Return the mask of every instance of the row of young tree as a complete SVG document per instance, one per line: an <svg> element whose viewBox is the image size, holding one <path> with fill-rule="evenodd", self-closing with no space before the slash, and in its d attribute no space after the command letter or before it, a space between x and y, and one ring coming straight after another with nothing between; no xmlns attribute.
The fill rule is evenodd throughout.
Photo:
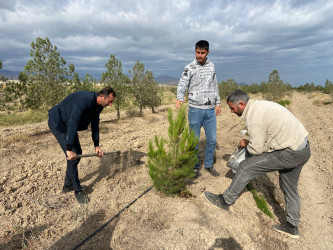
<svg viewBox="0 0 333 250"><path fill-rule="evenodd" d="M294 89L289 83L285 83L280 79L279 74L277 70L273 70L269 76L269 81L264 83L264 81L260 84L255 83L248 85L238 85L235 80L231 79L225 80L227 81L222 81L219 85L219 93L221 98L225 98L235 90L240 89L248 93L256 94L258 93L262 93L265 99L277 102L277 101L281 100L288 91L295 89L299 91L307 92L320 91L330 95L333 99L333 86L332 82L327 79L324 86L319 85L315 86L314 83L302 85Z"/></svg>
<svg viewBox="0 0 333 250"><path fill-rule="evenodd" d="M1 98L1 105L3 109L18 99L21 110L30 109L47 109L57 104L70 93L81 90L92 91L97 91L106 86L111 86L115 89L117 96L114 105L117 111L117 117L120 118L120 109L130 104L138 106L141 114L145 107L151 108L152 112L155 112L155 108L161 105L162 92L154 78L152 72L145 69L144 65L138 61L129 72L130 77L125 75L122 70L122 63L111 53L109 60L105 65L106 70L102 75L99 84L91 75L87 74L84 79L80 79L79 75L75 71L75 65L69 64L66 68L66 62L48 38L45 39L38 37L35 42L31 43L30 59L25 66L24 71L19 74L19 82L7 81L1 90L4 98Z"/></svg>
<svg viewBox="0 0 333 250"><path fill-rule="evenodd" d="M0 109L6 109L18 100L20 110L31 109L47 109L57 104L66 96L71 93L79 90L96 91L105 86L111 86L116 90L117 96L114 105L117 111L117 117L120 118L120 109L132 105L136 105L139 109L141 115L145 107L151 108L152 112L155 112L155 108L161 105L162 90L154 79L152 72L145 69L144 65L138 61L129 72L129 76L125 75L122 70L122 63L111 53L109 60L105 65L106 70L102 75L99 84L91 75L87 74L84 79L80 79L79 75L75 71L75 65L69 64L66 68L66 62L48 38L45 39L38 37L35 42L31 43L30 59L19 76L19 82L7 81L2 75L0 80L7 82L0 89ZM282 81L277 70L274 70L270 73L268 82L263 82L260 84L254 83L250 85L238 85L236 81L232 79L228 79L219 83L219 93L221 98L224 98L237 89L241 89L248 93L262 93L264 98L273 101L279 101L289 90L293 89L291 85ZM327 79L324 86L319 85L315 87L314 83L302 85L295 89L306 92L319 91L329 94L333 97L333 83ZM2 67L2 63L0 59L0 70Z"/></svg>

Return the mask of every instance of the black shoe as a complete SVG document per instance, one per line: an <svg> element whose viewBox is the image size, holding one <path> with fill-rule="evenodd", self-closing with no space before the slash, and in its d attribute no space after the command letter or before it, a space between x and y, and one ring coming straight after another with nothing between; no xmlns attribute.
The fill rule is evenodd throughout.
<svg viewBox="0 0 333 250"><path fill-rule="evenodd" d="M297 226L293 226L291 223L287 222L287 223L281 225L275 224L277 225L273 225L273 228L277 231L287 235L290 237L294 238L298 238L300 237L298 232L298 228Z"/></svg>
<svg viewBox="0 0 333 250"><path fill-rule="evenodd" d="M203 194L207 201L215 205L224 210L228 211L230 206L230 205L226 203L223 197L223 195L219 195L211 193L211 192L206 191L205 190Z"/></svg>
<svg viewBox="0 0 333 250"><path fill-rule="evenodd" d="M65 187L67 186L63 186L63 190L62 191L63 193L67 193L73 191L74 191L74 187L72 185L70 186ZM84 185L81 185L81 191L85 191L88 187Z"/></svg>
<svg viewBox="0 0 333 250"><path fill-rule="evenodd" d="M90 201L89 200L88 196L81 191L75 193L75 198L77 199L78 203L82 204L86 204Z"/></svg>
<svg viewBox="0 0 333 250"><path fill-rule="evenodd" d="M216 176L214 177L221 175L215 170L216 169L212 167L210 168L206 168L205 166L205 170L211 174L212 176Z"/></svg>

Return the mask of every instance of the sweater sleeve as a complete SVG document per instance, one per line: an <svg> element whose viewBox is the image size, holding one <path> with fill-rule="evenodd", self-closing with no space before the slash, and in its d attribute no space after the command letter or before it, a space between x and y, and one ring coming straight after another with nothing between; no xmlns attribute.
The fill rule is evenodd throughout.
<svg viewBox="0 0 333 250"><path fill-rule="evenodd" d="M220 105L221 103L219 94L218 83L216 73L215 66L214 68L214 80L213 78L215 88L216 96L216 105Z"/></svg>
<svg viewBox="0 0 333 250"><path fill-rule="evenodd" d="M252 124L246 128L248 128L249 139L249 143L247 147L247 149L250 153L254 155L258 155L264 152L264 147L266 139L266 129L264 124Z"/></svg>
<svg viewBox="0 0 333 250"><path fill-rule="evenodd" d="M177 91L177 99L183 101L184 101L184 98L185 94L189 87L190 79L190 71L188 66L186 66L179 81Z"/></svg>

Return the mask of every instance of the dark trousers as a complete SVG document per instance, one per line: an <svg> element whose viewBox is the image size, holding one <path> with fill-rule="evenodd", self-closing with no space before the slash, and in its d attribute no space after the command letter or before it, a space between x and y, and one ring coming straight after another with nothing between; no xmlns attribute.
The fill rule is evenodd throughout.
<svg viewBox="0 0 333 250"><path fill-rule="evenodd" d="M293 151L289 149L286 149L275 151L268 153L263 153L259 155L254 155L241 162L231 184L223 194L225 201L229 204L233 204L237 199L250 180L260 175L261 174L275 171L279 171L279 183L285 198L287 218L288 222L295 226L298 226L300 217L300 199L297 188L301 170L310 157L311 154L309 142L304 149L297 151Z"/></svg>
<svg viewBox="0 0 333 250"><path fill-rule="evenodd" d="M66 149L66 131L65 133L61 133L54 129L48 124L51 131L57 140L65 154L66 159L67 163L66 175L65 178L64 186L68 187L73 185L75 192L77 192L81 191L81 187L79 178L78 177L78 171L77 167L79 162L80 162L80 158L73 161L71 161L67 160ZM80 144L78 136L78 134L76 134L75 140L72 151L73 151L77 154L82 154L82 150Z"/></svg>

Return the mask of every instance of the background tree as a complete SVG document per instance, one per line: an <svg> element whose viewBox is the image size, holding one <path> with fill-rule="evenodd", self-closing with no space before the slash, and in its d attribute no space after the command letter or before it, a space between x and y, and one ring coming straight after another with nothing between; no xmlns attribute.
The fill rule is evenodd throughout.
<svg viewBox="0 0 333 250"><path fill-rule="evenodd" d="M2 84L0 84L0 107L2 110L5 104L5 95L4 93ZM2 62L0 59L0 71L2 68ZM3 77L0 73L0 81L2 81L2 77Z"/></svg>
<svg viewBox="0 0 333 250"><path fill-rule="evenodd" d="M168 195L173 195L182 192L186 192L186 185L189 180L195 176L193 168L198 161L197 156L198 149L196 147L198 140L193 131L189 129L187 122L185 105L182 105L175 120L172 111L169 107L168 113L169 127L168 132L169 140L155 136L155 141L156 150L152 141L150 141L148 151L148 163L149 173L156 189Z"/></svg>
<svg viewBox="0 0 333 250"><path fill-rule="evenodd" d="M4 76L1 74L0 75L0 81L2 81L6 82L8 79ZM0 59L0 71L2 69L3 65L2 61Z"/></svg>
<svg viewBox="0 0 333 250"><path fill-rule="evenodd" d="M145 105L143 106L147 106L151 108L153 114L154 112L155 114L155 108L161 105L163 90L154 79L153 75L151 71L146 71L145 77L144 80L144 90L145 88L144 97L144 101Z"/></svg>
<svg viewBox="0 0 333 250"><path fill-rule="evenodd" d="M249 85L244 85L240 86L240 89L247 93L249 93L256 94L260 92L260 85L257 84L257 83L253 83Z"/></svg>
<svg viewBox="0 0 333 250"><path fill-rule="evenodd" d="M72 84L70 87L71 91L69 92L82 91L92 91L97 92L98 90L98 88L96 86L96 79L94 79L91 75L87 73L85 76L85 78L80 80L79 75L76 73L73 73L72 80L71 79ZM74 68L74 64L69 66L73 66ZM74 72L74 70L72 71Z"/></svg>
<svg viewBox="0 0 333 250"><path fill-rule="evenodd" d="M327 79L326 80L325 85L323 90L325 94L326 93L329 94L333 100L333 86L332 82Z"/></svg>
<svg viewBox="0 0 333 250"><path fill-rule="evenodd" d="M122 69L122 63L114 56L116 55L111 54L110 57L109 61L105 64L106 69L107 68L106 72L102 73L101 81L104 86L110 86L115 90L116 94L117 95L115 100L114 105L117 111L117 118L120 119L120 108L127 106L127 102L129 94L129 83L130 81L128 77L123 74Z"/></svg>
<svg viewBox="0 0 333 250"><path fill-rule="evenodd" d="M292 89L290 85L291 84L284 84L282 80L280 80L279 74L277 70L273 70L270 74L269 76L269 80L265 87L266 87L266 91L263 92L263 96L265 99L277 102L278 101L285 95L286 91Z"/></svg>
<svg viewBox="0 0 333 250"><path fill-rule="evenodd" d="M72 85L71 77L74 72L74 66L69 64L69 69L65 68L66 62L61 56L59 52L57 52L57 47L52 45L52 44L48 38L43 39L38 37L35 42L31 42L31 48L30 55L32 59L28 61L24 69L24 76L26 76L26 82L27 88L24 103L26 107L34 109L43 108L45 109L55 105L60 102L63 98L71 92L71 88L68 88Z"/></svg>
<svg viewBox="0 0 333 250"><path fill-rule="evenodd" d="M145 91L147 90L145 87L145 69L144 64L143 64L138 61L137 61L135 65L133 67L132 71L128 71L132 77L131 82L131 94L133 95L135 104L139 106L140 115L142 115L143 108L144 108L147 103L145 100Z"/></svg>
<svg viewBox="0 0 333 250"><path fill-rule="evenodd" d="M224 98L228 96L234 91L237 89L238 89L238 85L234 79L227 79L226 81L222 81L218 86L220 98Z"/></svg>

